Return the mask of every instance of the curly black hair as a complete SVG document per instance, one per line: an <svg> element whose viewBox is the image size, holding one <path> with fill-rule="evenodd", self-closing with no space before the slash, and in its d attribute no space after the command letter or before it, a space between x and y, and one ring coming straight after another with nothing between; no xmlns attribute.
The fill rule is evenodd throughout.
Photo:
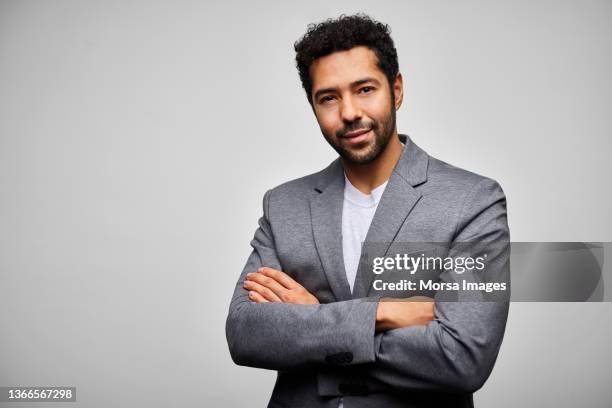
<svg viewBox="0 0 612 408"><path fill-rule="evenodd" d="M338 51L345 51L357 46L365 46L371 49L377 57L379 68L383 71L389 82L391 90L396 76L399 71L397 52L390 34L391 30L389 26L373 19L365 14L360 13L352 15L342 15L334 19L328 19L319 23L308 24L307 32L293 45L296 52L296 64L303 87L306 92L309 103L312 105L312 82L309 71L310 67L315 60Z"/></svg>

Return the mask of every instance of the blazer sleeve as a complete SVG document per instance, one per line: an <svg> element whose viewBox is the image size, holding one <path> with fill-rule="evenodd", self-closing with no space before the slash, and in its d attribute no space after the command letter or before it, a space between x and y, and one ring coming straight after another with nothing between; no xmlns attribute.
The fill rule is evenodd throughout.
<svg viewBox="0 0 612 408"><path fill-rule="evenodd" d="M268 208L271 190L264 195L263 206L264 215L260 218L258 227L251 242L252 251L236 284L226 321L226 336L231 356L235 364L267 369L280 370L297 369L319 364L328 365L351 365L369 363L375 361L374 344L376 310L377 303L358 299L319 305L300 305L280 303L254 303L248 297L248 291L243 288L246 274L264 266L282 269L275 248L274 239L269 221Z"/></svg>
<svg viewBox="0 0 612 408"><path fill-rule="evenodd" d="M476 298L459 301L444 301L444 296L438 292L435 299L435 319L426 326L414 326L387 331L376 335L376 362L364 367L368 377L378 385L383 384L398 391L412 391L416 390L470 393L480 389L492 371L503 337L509 309L509 292L494 301L485 301ZM455 238L447 256L464 256L461 242L474 242L473 248L488 255L487 277L480 281L506 281L509 289L509 231L507 222L506 199L501 187L492 179L484 179L476 184L466 198L457 226ZM446 271L441 274L441 281L453 281L459 276L453 271Z"/></svg>

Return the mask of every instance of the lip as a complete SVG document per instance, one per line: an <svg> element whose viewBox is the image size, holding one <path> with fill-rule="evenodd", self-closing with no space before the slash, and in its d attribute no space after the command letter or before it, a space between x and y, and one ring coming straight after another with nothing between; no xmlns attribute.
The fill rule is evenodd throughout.
<svg viewBox="0 0 612 408"><path fill-rule="evenodd" d="M345 134L344 138L350 143L353 144L359 143L367 139L367 138L369 134L372 129L362 129L354 131Z"/></svg>

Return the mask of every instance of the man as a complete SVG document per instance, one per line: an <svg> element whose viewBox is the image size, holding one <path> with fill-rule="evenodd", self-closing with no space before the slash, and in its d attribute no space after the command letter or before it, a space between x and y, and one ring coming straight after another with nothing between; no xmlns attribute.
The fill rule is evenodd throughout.
<svg viewBox="0 0 612 408"><path fill-rule="evenodd" d="M340 156L322 171L281 185L264 193L263 215L251 244L253 248L236 286L227 319L226 332L232 358L237 364L279 371L269 407L471 407L472 393L481 387L492 370L503 336L508 310L508 302L447 302L437 293L434 298L410 297L408 301L392 302L372 290L373 273L362 261L361 244L379 244L368 253L390 254L392 245L404 242L451 242L448 253L457 255L459 242L480 242L493 257L504 258L490 243L509 241L505 197L499 185L492 180L443 163L424 152L408 137L397 133L395 115L403 100L403 82L398 65L396 51L387 26L360 14L313 24L295 46L297 65L305 92L325 139ZM452 270L440 274L440 281L451 282L458 277Z"/></svg>

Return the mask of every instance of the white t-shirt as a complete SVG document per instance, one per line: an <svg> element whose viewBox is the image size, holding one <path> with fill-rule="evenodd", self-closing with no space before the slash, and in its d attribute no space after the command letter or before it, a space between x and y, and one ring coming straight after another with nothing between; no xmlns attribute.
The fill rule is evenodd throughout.
<svg viewBox="0 0 612 408"><path fill-rule="evenodd" d="M363 193L353 186L345 174L345 185L342 218L342 232L343 254L346 275L352 293L353 290L361 253L362 244L365 240L370 225L382 195L387 184L388 180L373 190L370 195ZM341 397L338 408L343 408L343 400Z"/></svg>
<svg viewBox="0 0 612 408"><path fill-rule="evenodd" d="M379 202L387 184L388 180L376 188L368 195L363 193L353 186L345 174L345 182L344 197L342 217L342 230L343 252L344 263L347 277L352 293L361 254L361 248L376 210Z"/></svg>

